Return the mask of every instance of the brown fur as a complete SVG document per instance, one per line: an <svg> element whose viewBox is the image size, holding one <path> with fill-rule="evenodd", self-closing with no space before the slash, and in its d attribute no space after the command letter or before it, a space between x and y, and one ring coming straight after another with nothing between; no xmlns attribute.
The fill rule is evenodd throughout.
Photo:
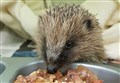
<svg viewBox="0 0 120 83"><path fill-rule="evenodd" d="M54 8L49 11L47 11L45 15L41 16L40 15L39 24L39 32L37 33L43 33L43 35L38 35L37 39L36 40L38 51L38 52L42 49L43 54L47 63L48 64L63 66L63 64L70 63L74 61L81 60L83 60L91 62L101 62L105 60L105 55L103 46L102 42L101 33L101 29L94 15L91 14L86 10L78 5L66 5L62 6L58 6ZM68 49L65 48L65 46L68 42L72 42L70 41L74 42L74 46L72 48ZM87 26L87 20L88 20L92 21L91 22L90 26L89 23ZM41 46L42 44L42 48Z"/></svg>

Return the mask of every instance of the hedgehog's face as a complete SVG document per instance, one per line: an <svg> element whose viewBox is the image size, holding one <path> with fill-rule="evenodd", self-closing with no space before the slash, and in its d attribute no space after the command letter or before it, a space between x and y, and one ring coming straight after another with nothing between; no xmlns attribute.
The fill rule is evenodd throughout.
<svg viewBox="0 0 120 83"><path fill-rule="evenodd" d="M101 31L95 18L95 17L90 14L85 10L80 7L78 7L75 9L73 8L77 7L71 6L71 8L70 9L69 6L62 9L58 8L54 9L54 12L49 12L46 17L41 18L40 27L44 28L45 34L45 45L44 45L46 49L45 52L45 59L47 64L48 72L50 73L54 73L60 68L66 64L79 60L94 61L99 62L97 61L102 61L104 58L104 54L103 47L101 41ZM73 9L71 9L72 7ZM58 12L55 12L56 11Z"/></svg>

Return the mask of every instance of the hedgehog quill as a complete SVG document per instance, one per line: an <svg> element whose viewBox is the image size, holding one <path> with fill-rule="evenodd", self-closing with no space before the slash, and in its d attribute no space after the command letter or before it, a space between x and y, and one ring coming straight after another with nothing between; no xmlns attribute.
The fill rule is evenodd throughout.
<svg viewBox="0 0 120 83"><path fill-rule="evenodd" d="M47 69L48 73L54 73L59 69L67 64L73 63L75 61L81 60L89 62L102 62L106 60L104 49L103 47L101 33L102 31L97 20L94 15L93 15L79 5L65 5L61 6L57 6L52 9L51 10L46 12L47 13L39 17L39 22L38 36L37 34L36 41L38 53L39 55L39 51L42 49L42 54L47 65ZM39 34L40 33L42 33L42 35ZM42 44L42 47L41 46Z"/></svg>

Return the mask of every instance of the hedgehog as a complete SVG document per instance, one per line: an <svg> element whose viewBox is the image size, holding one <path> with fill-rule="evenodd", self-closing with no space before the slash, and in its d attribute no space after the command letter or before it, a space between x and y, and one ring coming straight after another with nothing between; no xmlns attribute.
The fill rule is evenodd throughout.
<svg viewBox="0 0 120 83"><path fill-rule="evenodd" d="M89 13L90 12L79 5L72 5L66 4L61 6L60 5L53 8L52 8L43 15L42 14L39 18L39 22L38 24L39 26L36 39L36 45L38 53L38 55L42 55L46 64L48 73L54 74L52 73L54 73L58 70L66 65L67 65L76 61L82 61L100 63L105 61L106 59L102 41L102 37L101 35L102 31L99 25L98 21L93 14Z"/></svg>

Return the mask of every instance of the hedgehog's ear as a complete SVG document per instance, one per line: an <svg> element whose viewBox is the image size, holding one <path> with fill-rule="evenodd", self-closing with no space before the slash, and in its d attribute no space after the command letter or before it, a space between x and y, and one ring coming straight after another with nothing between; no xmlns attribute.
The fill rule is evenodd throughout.
<svg viewBox="0 0 120 83"><path fill-rule="evenodd" d="M94 28L93 23L91 19L88 19L83 22L85 24L86 28L90 30L90 29Z"/></svg>

